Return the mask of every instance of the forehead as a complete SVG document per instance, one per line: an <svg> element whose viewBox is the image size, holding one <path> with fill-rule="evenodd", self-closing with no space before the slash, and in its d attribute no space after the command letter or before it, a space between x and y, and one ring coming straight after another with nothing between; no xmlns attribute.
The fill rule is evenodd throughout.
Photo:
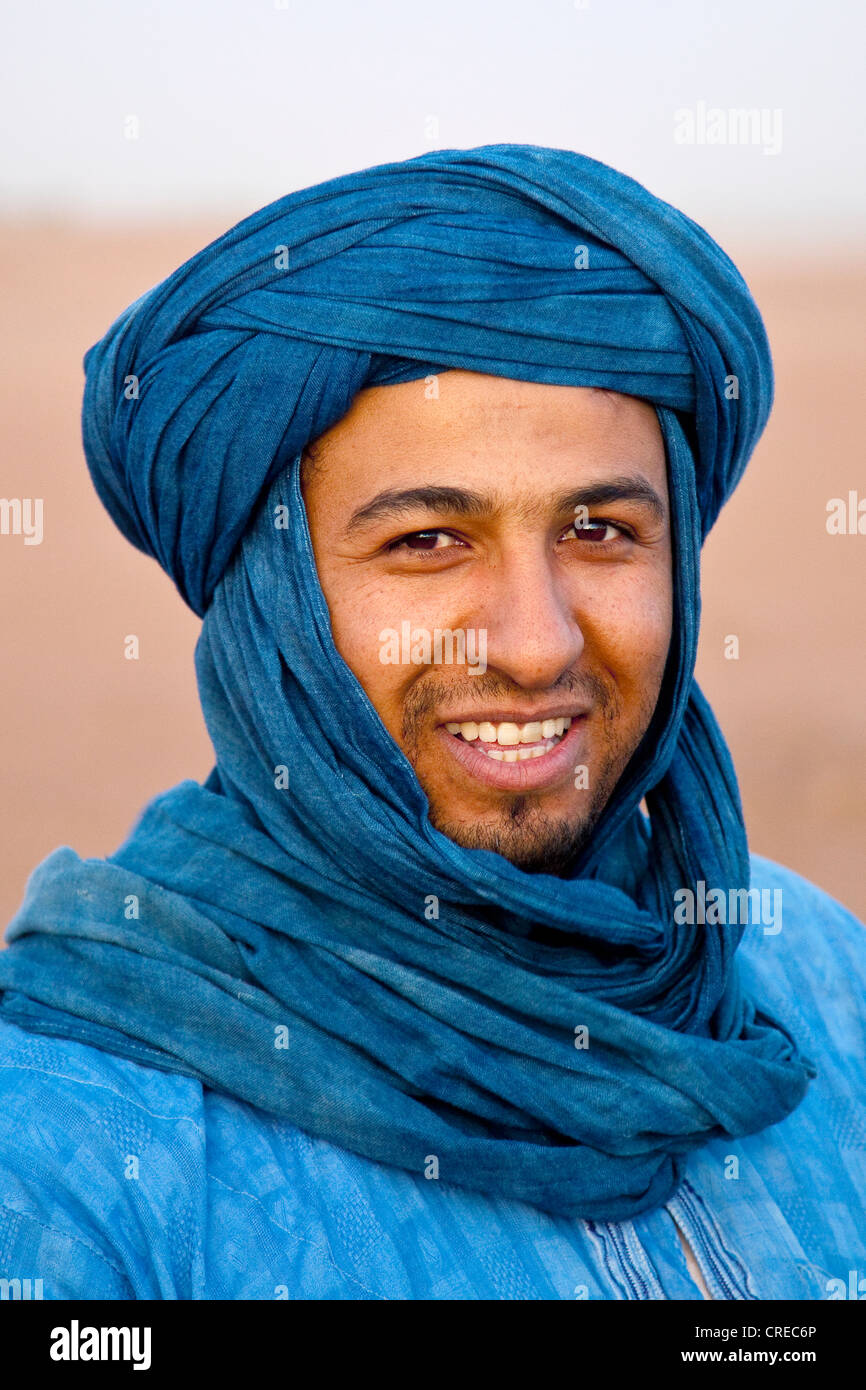
<svg viewBox="0 0 866 1390"><path fill-rule="evenodd" d="M423 472L428 480L472 484L496 482L500 487L535 481L551 487L590 470L596 474L636 467L663 486L665 478L664 446L655 408L638 398L599 389L529 382L460 370L450 370L425 379L366 389L358 394L347 414L307 449L312 468L306 470L309 480L327 475L329 486L352 494L384 484L408 486Z"/></svg>

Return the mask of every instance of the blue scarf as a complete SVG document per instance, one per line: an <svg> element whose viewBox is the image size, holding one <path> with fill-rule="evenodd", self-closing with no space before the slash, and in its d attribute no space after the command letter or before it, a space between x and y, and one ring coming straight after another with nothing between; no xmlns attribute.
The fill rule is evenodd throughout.
<svg viewBox="0 0 866 1390"><path fill-rule="evenodd" d="M36 869L0 960L0 1014L32 1030L73 1039L198 1080L371 1159L422 1174L435 1157L440 1180L576 1217L621 1220L665 1202L678 1183L685 1154L714 1136L751 1134L787 1116L816 1072L781 1028L741 993L735 955L743 927L675 923L674 892L701 881L721 889L749 887L748 850L733 766L712 712L694 682L701 542L746 464L771 408L772 368L761 318L737 270L702 229L621 174L569 151L505 145L436 153L367 170L289 195L245 220L132 305L85 358L84 442L93 481L112 516L129 540L156 558L203 621L195 665L217 766L204 786L188 780L150 802L124 846L106 860L83 860L64 847ZM298 482L301 449L343 416L361 387L422 377L452 367L540 382L609 387L653 402L665 437L673 518L676 630L655 718L568 878L524 873L499 855L461 847L432 828L419 781L334 646ZM288 507L289 528L275 526L276 507Z"/></svg>

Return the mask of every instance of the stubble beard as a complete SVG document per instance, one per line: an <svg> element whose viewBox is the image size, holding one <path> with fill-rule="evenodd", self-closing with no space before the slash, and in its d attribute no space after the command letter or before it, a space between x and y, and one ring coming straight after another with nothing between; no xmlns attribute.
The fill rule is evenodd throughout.
<svg viewBox="0 0 866 1390"><path fill-rule="evenodd" d="M623 705L618 688L597 678L568 673L553 690L592 699L602 743L600 765L590 772L590 784L583 796L590 798L570 816L554 816L543 809L544 792L503 794L501 809L493 820L466 822L454 818L452 809L427 791L430 821L435 829L464 848L490 851L501 855L524 872L566 876L588 842L633 752L649 724L656 702L655 697L642 708L638 735L624 747L619 723ZM432 679L411 690L405 706L402 733L404 749L417 772L418 735L425 716L437 708L452 690ZM508 696L504 683L492 674L491 684L486 677L475 677L474 698Z"/></svg>

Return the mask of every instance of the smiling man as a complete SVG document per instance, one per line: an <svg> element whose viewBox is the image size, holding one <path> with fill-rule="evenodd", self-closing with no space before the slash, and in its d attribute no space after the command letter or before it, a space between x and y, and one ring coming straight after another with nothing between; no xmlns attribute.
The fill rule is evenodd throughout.
<svg viewBox="0 0 866 1390"><path fill-rule="evenodd" d="M195 664L216 761L205 785L188 780L153 800L116 854L92 861L60 848L35 870L0 957L0 1242L7 1281L39 1281L46 1298L355 1298L828 1299L866 1287L862 1009L866 936L846 910L789 871L749 855L733 767L715 718L695 683L701 544L749 459L771 408L772 368L761 318L737 270L700 228L621 174L569 151L507 145L428 154L299 191L251 216L133 304L86 357L83 444L96 489L124 535L160 562L203 622Z"/></svg>
<svg viewBox="0 0 866 1390"><path fill-rule="evenodd" d="M567 873L650 722L657 701L670 643L672 612L671 546L664 445L655 410L640 400L598 389L544 385L454 371L437 380L434 396L416 382L362 391L346 416L308 452L304 493L319 577L328 603L336 646L366 692L391 736L407 755L427 796L431 824L461 845L495 851L527 871ZM381 634L398 619L414 630L481 633L489 670L482 674L381 661Z"/></svg>

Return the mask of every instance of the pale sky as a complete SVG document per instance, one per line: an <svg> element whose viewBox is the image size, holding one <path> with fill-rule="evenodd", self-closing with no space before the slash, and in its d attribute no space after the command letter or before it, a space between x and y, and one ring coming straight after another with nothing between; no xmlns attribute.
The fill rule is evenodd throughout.
<svg viewBox="0 0 866 1390"><path fill-rule="evenodd" d="M8 0L0 43L0 121L2 125L1 215L143 220L217 213L233 221L285 193L340 173L437 149L511 141L573 148L621 168L701 222L733 252L742 238L818 256L862 243L866 224L863 93L866 22L855 0L733 0L712 4L697 0L434 0L136 0ZM765 135L756 143L731 143L728 113L739 108L762 113ZM699 143L711 117L726 143ZM678 143L674 132L694 119L695 144Z"/></svg>

